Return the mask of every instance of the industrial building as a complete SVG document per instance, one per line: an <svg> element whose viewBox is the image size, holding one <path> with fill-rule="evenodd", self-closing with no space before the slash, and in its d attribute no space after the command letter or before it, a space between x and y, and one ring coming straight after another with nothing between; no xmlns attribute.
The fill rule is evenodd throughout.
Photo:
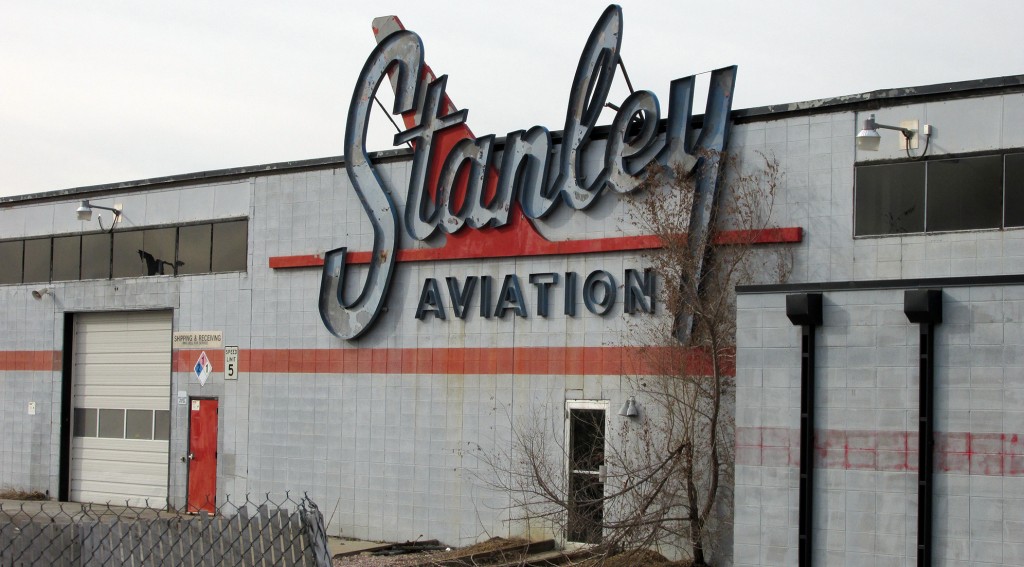
<svg viewBox="0 0 1024 567"><path fill-rule="evenodd" d="M620 143L625 122L595 127L579 94L601 70L599 52L619 45L586 44L563 132L534 129L472 139L438 81L394 80L407 122L397 149L368 153L361 146L358 90L353 99L344 157L260 165L0 198L0 485L45 491L62 500L211 509L228 497L304 490L324 509L329 534L376 540L411 540L423 535L460 545L491 535L520 535L521 525L508 522L510 497L487 487L478 453L509 449L517 420L539 413L567 424L575 411L599 412L610 431L629 419L617 411L630 397L637 352L623 336L636 318L665 316L645 252L657 244L625 218L636 176ZM716 70L705 115L692 117L678 102L692 92L692 77L673 83L673 101L649 136L648 160L672 160L701 148L728 152L745 164L773 154L786 175L774 208L775 241L793 252L792 273L784 284L737 290L735 520L730 551L734 565L794 565L809 558L817 565L909 565L924 553L937 565L1019 565L1024 563L1024 138L1024 75L891 90L752 109L729 108L736 68ZM427 207L466 170L470 188L503 187L506 207ZM385 36L369 60L422 62L422 42L408 31ZM454 155L449 179L429 179L424 166ZM522 168L522 177L484 181L508 164ZM380 65L368 64L362 76L390 88ZM610 188L573 193L601 176ZM632 96L625 118L648 102ZM597 28L621 25L608 11ZM934 433L922 460L921 431Z"/></svg>

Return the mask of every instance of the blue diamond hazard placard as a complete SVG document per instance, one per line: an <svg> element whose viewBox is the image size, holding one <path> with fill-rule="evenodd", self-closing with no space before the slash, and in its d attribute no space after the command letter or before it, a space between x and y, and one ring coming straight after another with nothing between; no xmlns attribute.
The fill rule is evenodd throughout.
<svg viewBox="0 0 1024 567"><path fill-rule="evenodd" d="M194 371L201 386L205 385L207 380L213 371L212 364L204 350L200 355L194 367Z"/></svg>

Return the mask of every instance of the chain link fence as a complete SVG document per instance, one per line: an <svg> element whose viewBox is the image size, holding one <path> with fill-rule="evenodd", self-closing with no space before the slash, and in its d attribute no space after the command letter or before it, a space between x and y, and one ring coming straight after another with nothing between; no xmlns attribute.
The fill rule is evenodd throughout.
<svg viewBox="0 0 1024 567"><path fill-rule="evenodd" d="M228 497L215 513L184 514L162 509L96 504L0 501L0 567L166 566L307 567L327 567L331 566L323 517L317 506L305 495L297 501L288 494L277 500L268 495L258 502L248 498L235 504Z"/></svg>

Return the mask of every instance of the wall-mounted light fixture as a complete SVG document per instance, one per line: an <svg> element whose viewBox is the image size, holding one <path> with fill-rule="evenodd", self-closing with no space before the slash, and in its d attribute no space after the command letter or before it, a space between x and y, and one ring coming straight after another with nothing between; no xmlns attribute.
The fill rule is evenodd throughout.
<svg viewBox="0 0 1024 567"><path fill-rule="evenodd" d="M101 215L97 215L97 220L101 229L112 232L119 219L121 218L122 208L121 204L113 207L109 207L97 205L91 205L89 200L82 200L79 207L76 210L76 214L79 221L89 221L92 217L93 209L107 210L113 212L113 219L109 229L103 227Z"/></svg>
<svg viewBox="0 0 1024 567"><path fill-rule="evenodd" d="M624 404L618 413L618 415L625 417L633 418L638 416L639 414L634 397L630 396Z"/></svg>
<svg viewBox="0 0 1024 567"><path fill-rule="evenodd" d="M908 157L910 157L910 149L917 147L915 137L917 133L916 130L902 126L893 126L877 123L873 113L864 121L863 128L856 134L856 145L859 150L870 151L877 151L879 147L881 138L878 129L885 129L899 131L904 137L903 149L906 149ZM922 130L925 141L925 147L919 158L924 156L927 151L931 133L931 125L925 124ZM916 127L916 120L911 122Z"/></svg>
<svg viewBox="0 0 1024 567"><path fill-rule="evenodd" d="M52 291L48 288L42 288L37 290L33 290L31 293L32 297L37 300L41 300L45 295L52 295Z"/></svg>

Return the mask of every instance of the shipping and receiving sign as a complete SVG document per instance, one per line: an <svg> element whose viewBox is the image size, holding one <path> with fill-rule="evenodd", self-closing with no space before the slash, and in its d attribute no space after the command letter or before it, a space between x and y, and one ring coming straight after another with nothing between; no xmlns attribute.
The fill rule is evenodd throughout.
<svg viewBox="0 0 1024 567"><path fill-rule="evenodd" d="M194 349L221 348L223 345L223 331L191 331L189 332L175 332L172 336L172 346L176 349Z"/></svg>
<svg viewBox="0 0 1024 567"><path fill-rule="evenodd" d="M508 133L500 149L493 134L476 138L466 124L468 110L457 110L446 94L446 76L436 77L424 61L424 44L418 35L402 28L396 18L373 22L379 42L363 66L349 107L344 150L346 171L372 226L374 243L370 262L361 287L347 284L349 263L345 246L325 252L318 307L324 324L333 335L356 340L374 326L387 300L399 253L399 230L420 242L445 240L435 259L471 258L482 247L501 248L512 258L546 240L534 226L560 207L582 212L599 202L609 193L629 193L641 187L652 164L668 174L694 175L695 194L689 237L700 239L707 233L719 175L719 155L726 145L736 66L712 71L706 108L699 134L690 132L695 76L672 80L663 131L659 101L652 91L636 90L618 105L606 104L620 61L623 21L622 9L612 4L602 14L585 44L570 90L562 139L556 144L549 130L540 126ZM461 317L474 294L480 298L481 316L527 316L520 278L512 273L499 282L486 278L424 282L416 310L417 318L445 319L444 295L448 295L452 316ZM388 77L395 92L393 113L401 116L407 129L395 136L394 145L413 144L413 156L407 183L404 212L399 210L391 195L401 189L387 186L366 148L368 124L376 91ZM600 270L587 274L530 273L529 280L538 293L536 316L547 316L549 287L565 282L564 313L574 317L575 294L581 294L590 312L602 316L615 301L619 283L608 271ZM639 311L653 312L653 277L634 269L623 273L625 302ZM599 116L606 105L616 112L599 157L601 167L591 174L584 173L583 156L592 141Z"/></svg>

